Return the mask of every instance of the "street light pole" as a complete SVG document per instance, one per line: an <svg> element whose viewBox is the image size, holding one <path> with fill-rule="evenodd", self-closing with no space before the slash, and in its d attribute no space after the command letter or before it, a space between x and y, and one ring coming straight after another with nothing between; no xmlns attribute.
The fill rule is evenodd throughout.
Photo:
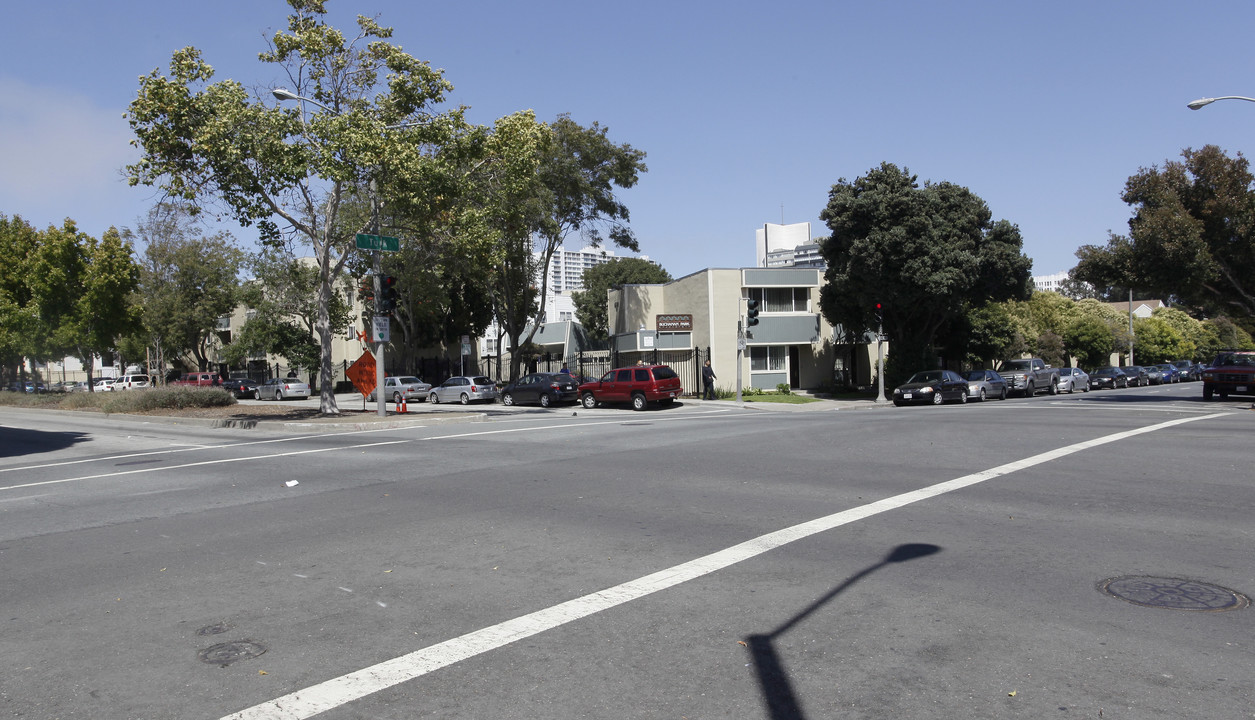
<svg viewBox="0 0 1255 720"><path fill-rule="evenodd" d="M1191 110L1198 110L1218 100L1241 100L1251 102L1255 102L1255 98L1240 96L1222 96L1218 97L1207 97L1198 99L1186 104Z"/></svg>

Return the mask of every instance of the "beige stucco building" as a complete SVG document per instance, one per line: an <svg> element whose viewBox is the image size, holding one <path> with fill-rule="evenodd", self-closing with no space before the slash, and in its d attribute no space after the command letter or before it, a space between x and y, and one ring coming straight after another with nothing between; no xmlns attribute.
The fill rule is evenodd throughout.
<svg viewBox="0 0 1255 720"><path fill-rule="evenodd" d="M845 358L835 350L834 329L819 313L819 295L823 277L818 268L743 268L703 270L665 284L629 285L608 292L608 325L619 360L648 359L661 353L696 350L709 351L720 387L735 387L739 355L742 386L772 389L785 382L793 389L812 389L831 385ZM759 324L746 329L743 352L738 352L739 332L750 298L759 301ZM861 385L870 382L867 359L859 358L860 377L853 380ZM874 357L875 347L860 345L856 350L868 358Z"/></svg>

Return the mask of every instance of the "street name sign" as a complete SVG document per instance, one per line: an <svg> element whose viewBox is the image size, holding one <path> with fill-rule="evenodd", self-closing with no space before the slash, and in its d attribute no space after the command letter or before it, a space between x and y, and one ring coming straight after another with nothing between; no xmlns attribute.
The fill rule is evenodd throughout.
<svg viewBox="0 0 1255 720"><path fill-rule="evenodd" d="M399 238L366 234L357 234L355 238L357 249L386 251L393 252L399 251Z"/></svg>

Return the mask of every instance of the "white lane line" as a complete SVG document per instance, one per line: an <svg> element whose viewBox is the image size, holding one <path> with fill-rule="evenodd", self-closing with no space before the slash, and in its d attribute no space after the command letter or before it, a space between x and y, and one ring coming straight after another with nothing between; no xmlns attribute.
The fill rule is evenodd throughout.
<svg viewBox="0 0 1255 720"><path fill-rule="evenodd" d="M186 468L288 457L319 453L352 450L413 442L409 440L396 440L347 446L294 451L254 456L224 458L177 465L112 472L0 487L0 491L66 483L147 473L171 471Z"/></svg>
<svg viewBox="0 0 1255 720"><path fill-rule="evenodd" d="M850 523L1102 445L1186 423L1226 416L1221 414L1177 419L1081 442L1010 463L779 530L649 575L461 636L288 694L227 716L221 720L303 720L406 681L531 636L703 576L796 541Z"/></svg>
<svg viewBox="0 0 1255 720"><path fill-rule="evenodd" d="M364 430L304 435L296 435L288 437L213 445L195 445L163 450L156 450L102 457L73 460L6 468L0 468L0 473L28 470L43 469L62 466L98 462L104 462L141 457L198 451L226 449L310 439L379 432L385 431L385 429L369 429Z"/></svg>

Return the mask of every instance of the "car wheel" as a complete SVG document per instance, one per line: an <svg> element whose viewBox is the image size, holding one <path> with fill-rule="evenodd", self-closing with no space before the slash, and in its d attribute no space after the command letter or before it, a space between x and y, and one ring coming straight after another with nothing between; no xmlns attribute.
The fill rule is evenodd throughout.
<svg viewBox="0 0 1255 720"><path fill-rule="evenodd" d="M959 402L962 404L966 404L969 399L969 393L965 388L960 395Z"/></svg>
<svg viewBox="0 0 1255 720"><path fill-rule="evenodd" d="M1048 395L1057 395L1059 391L1057 382L1052 382L1048 388Z"/></svg>
<svg viewBox="0 0 1255 720"><path fill-rule="evenodd" d="M514 404L513 397L511 393L507 392L501 396L502 403L507 406L511 406Z"/></svg>
<svg viewBox="0 0 1255 720"><path fill-rule="evenodd" d="M465 405L469 404L470 399L468 393L461 393L460 400L461 404Z"/></svg>
<svg viewBox="0 0 1255 720"><path fill-rule="evenodd" d="M581 399L582 406L587 409L592 409L596 407L597 402L594 395L591 393L585 393Z"/></svg>
<svg viewBox="0 0 1255 720"><path fill-rule="evenodd" d="M902 407L905 403L902 401L898 400L894 400L894 405L898 407Z"/></svg>
<svg viewBox="0 0 1255 720"><path fill-rule="evenodd" d="M937 392L933 395L933 399L932 401L934 405L939 405L943 404L944 400L943 396L941 392Z"/></svg>
<svg viewBox="0 0 1255 720"><path fill-rule="evenodd" d="M429 403L434 405L435 404L439 404L439 399L438 395L433 391L429 396Z"/></svg>
<svg viewBox="0 0 1255 720"><path fill-rule="evenodd" d="M981 387L979 390L978 398L980 402L984 402L987 398L987 393L985 388Z"/></svg>
<svg viewBox="0 0 1255 720"><path fill-rule="evenodd" d="M648 403L644 395L636 392L631 398L633 409L637 411L642 411L646 409L648 405Z"/></svg>
<svg viewBox="0 0 1255 720"><path fill-rule="evenodd" d="M544 408L548 408L552 404L552 400L550 395L546 393L540 395L539 402L540 400L540 405Z"/></svg>
<svg viewBox="0 0 1255 720"><path fill-rule="evenodd" d="M1214 389L1209 387L1205 387L1203 391L1203 399L1206 401L1211 401L1214 396Z"/></svg>
<svg viewBox="0 0 1255 720"><path fill-rule="evenodd" d="M1004 385L1000 391L999 400L1006 400L1008 392L1006 387Z"/></svg>
<svg viewBox="0 0 1255 720"><path fill-rule="evenodd" d="M1029 382L1026 386L1025 393L1025 397L1031 397L1035 396L1035 388L1033 383Z"/></svg>
<svg viewBox="0 0 1255 720"><path fill-rule="evenodd" d="M398 392L393 394L393 402L399 405L402 401L402 396L400 392Z"/></svg>

